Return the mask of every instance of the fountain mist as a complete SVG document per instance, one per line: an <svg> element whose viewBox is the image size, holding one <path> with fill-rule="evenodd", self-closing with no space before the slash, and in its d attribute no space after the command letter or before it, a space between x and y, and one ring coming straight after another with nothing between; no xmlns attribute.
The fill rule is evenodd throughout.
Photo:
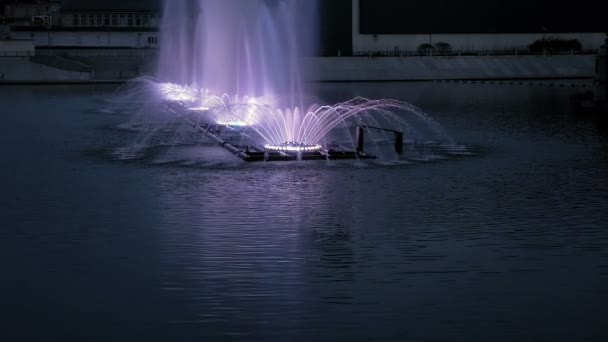
<svg viewBox="0 0 608 342"><path fill-rule="evenodd" d="M208 88L214 93L238 96L263 97L280 99L279 105L288 107L301 106L301 95L304 91L299 60L302 56L315 54L317 40L316 19L318 8L316 0L166 0L161 25L161 49L158 74L163 81Z"/></svg>

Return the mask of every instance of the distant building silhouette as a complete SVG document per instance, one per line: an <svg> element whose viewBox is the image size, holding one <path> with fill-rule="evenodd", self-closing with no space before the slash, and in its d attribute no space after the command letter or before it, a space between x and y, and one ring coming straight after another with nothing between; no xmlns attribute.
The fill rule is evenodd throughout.
<svg viewBox="0 0 608 342"><path fill-rule="evenodd" d="M84 5L80 2L72 1L66 3L61 10L62 26L67 27L92 28L96 27L115 28L152 28L157 29L160 24L160 12L157 6L151 6L135 5L131 2L119 2L121 3L101 1Z"/></svg>
<svg viewBox="0 0 608 342"><path fill-rule="evenodd" d="M160 13L157 1L117 1L113 0L83 3L83 1L64 1L62 6L59 1L42 1L38 3L12 3L4 5L11 30L11 38L18 40L32 40L37 49L44 48L153 48L158 46L158 31L160 23ZM28 19L31 14L36 14Z"/></svg>

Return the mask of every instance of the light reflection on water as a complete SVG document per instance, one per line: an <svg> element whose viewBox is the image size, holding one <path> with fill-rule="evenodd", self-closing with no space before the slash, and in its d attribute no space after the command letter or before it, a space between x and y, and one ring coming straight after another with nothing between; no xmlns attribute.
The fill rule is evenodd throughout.
<svg viewBox="0 0 608 342"><path fill-rule="evenodd" d="M564 104L568 90L471 85L321 85L321 93L337 101L352 94L398 96L428 110L456 140L476 152L470 156L446 155L445 159L400 165L344 162L245 164L209 145L163 147L138 160L116 160L111 153L130 137L129 133L112 128L123 119L115 114L84 111L94 105L88 92L74 94L74 89L46 89L39 105L31 104L23 90L8 90L22 114L5 120L14 129L5 133L3 179L9 179L0 209L10 228L0 234L6 280L0 290L16 295L7 304L14 314L2 319L49 335L88 339L145 336L148 340L243 339L278 340L345 339L450 340L466 335L468 340L606 340L603 319L607 313L608 233L605 229L608 190L606 136L593 119L574 116ZM50 115L39 108L50 103L60 109ZM38 321L27 320L31 312L42 318ZM68 328L62 321L73 322L81 328ZM78 101L65 104L76 95Z"/></svg>

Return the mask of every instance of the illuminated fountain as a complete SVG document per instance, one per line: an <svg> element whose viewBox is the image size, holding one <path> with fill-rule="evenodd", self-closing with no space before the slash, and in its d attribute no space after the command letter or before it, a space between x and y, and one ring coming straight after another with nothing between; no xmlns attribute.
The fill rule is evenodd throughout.
<svg viewBox="0 0 608 342"><path fill-rule="evenodd" d="M305 110L298 108L282 110L270 104L275 101L271 98L240 97L214 94L208 90L157 82L157 97L165 100L171 113L192 125L224 147L230 146L230 150L248 161L261 160L264 154L264 160L269 160L266 151L284 156L273 160L310 159L331 159L336 156L340 159L358 158L365 159L374 157L363 152L362 133L354 128L392 127L370 135L384 141L392 140L395 133L402 138L402 132L407 132L408 136L413 137L419 133L415 123L421 125L435 137L449 140L438 125L421 110L407 103L389 99L375 100L358 97L333 105L314 105ZM345 140L347 144L337 147L328 138ZM227 139L217 135L218 130L228 134L233 142L228 144ZM247 146L248 151L240 150L237 146ZM352 136L356 132L360 137ZM336 155L336 150L343 150ZM257 153L257 158L251 158ZM333 157L329 151L333 150Z"/></svg>
<svg viewBox="0 0 608 342"><path fill-rule="evenodd" d="M166 125L181 122L245 160L366 159L376 157L363 152L363 127L390 127L369 133L372 141L390 141L394 137L402 140L404 131L413 140L420 127L441 139L446 138L437 124L421 110L407 103L394 100L372 100L359 97L334 105L311 105L304 100L305 95L313 92L303 80L300 59L315 53L317 0L166 0L163 14L158 79L142 78L134 80L123 88L123 101L140 103L140 98L147 99L146 110L139 110L132 121L146 121L161 108L166 117L159 121ZM415 127L412 119L422 124ZM167 131L166 127L155 131Z"/></svg>

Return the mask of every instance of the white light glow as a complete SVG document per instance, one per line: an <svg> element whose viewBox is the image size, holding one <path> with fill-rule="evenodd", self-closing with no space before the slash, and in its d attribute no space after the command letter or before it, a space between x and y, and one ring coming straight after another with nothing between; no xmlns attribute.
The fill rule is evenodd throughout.
<svg viewBox="0 0 608 342"><path fill-rule="evenodd" d="M322 146L318 144L310 145L295 143L287 143L279 145L269 145L271 144L264 145L264 148L268 150L275 151L299 152L312 152L321 150Z"/></svg>
<svg viewBox="0 0 608 342"><path fill-rule="evenodd" d="M222 125L229 126L233 126L244 127L251 126L251 123L246 122L242 121L232 121L226 122L218 121L217 124Z"/></svg>
<svg viewBox="0 0 608 342"><path fill-rule="evenodd" d="M201 107L192 107L187 109L194 111L198 111L205 112L203 111L208 111L212 108L203 106Z"/></svg>
<svg viewBox="0 0 608 342"><path fill-rule="evenodd" d="M258 115L259 109L268 106L267 101L272 101L272 97L261 97L259 98L247 96L242 97L216 94L205 88L199 88L195 86L182 85L171 83L159 83L158 88L161 95L164 99L169 101L180 102L186 106L189 110L200 112L207 112L216 117L213 119L217 124L231 126L251 126L257 124L259 121Z"/></svg>
<svg viewBox="0 0 608 342"><path fill-rule="evenodd" d="M167 100L171 101L188 102L192 102L196 101L198 97L198 91L192 87L188 87L179 85L172 83L162 83L158 85L163 97Z"/></svg>

